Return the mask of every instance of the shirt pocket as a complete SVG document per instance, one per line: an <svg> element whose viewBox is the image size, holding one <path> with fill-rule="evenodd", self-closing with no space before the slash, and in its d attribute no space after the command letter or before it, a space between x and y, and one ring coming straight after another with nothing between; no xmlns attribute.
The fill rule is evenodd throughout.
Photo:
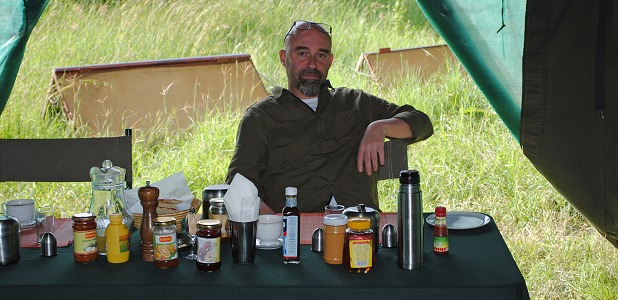
<svg viewBox="0 0 618 300"><path fill-rule="evenodd" d="M287 155L290 155L289 151L293 153L301 149L305 149L308 145L309 135L309 128L307 124L301 123L279 128L273 130L271 136L271 142L270 153L273 154L284 152L288 152Z"/></svg>
<svg viewBox="0 0 618 300"><path fill-rule="evenodd" d="M343 140L355 140L361 138L367 125L361 124L360 111L355 109L338 113L334 115L334 130L333 130L335 138L340 141Z"/></svg>

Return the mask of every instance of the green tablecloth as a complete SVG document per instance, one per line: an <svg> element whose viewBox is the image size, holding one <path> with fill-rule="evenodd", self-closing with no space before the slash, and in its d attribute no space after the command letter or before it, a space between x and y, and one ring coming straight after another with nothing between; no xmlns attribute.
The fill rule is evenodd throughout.
<svg viewBox="0 0 618 300"><path fill-rule="evenodd" d="M230 243L222 244L222 270L212 273L202 273L195 268L194 262L182 258L177 268L165 270L157 269L153 264L141 261L139 233L134 234L130 261L123 264L110 264L102 257L92 264L80 264L73 262L73 246L59 249L59 255L51 258L41 257L39 249L22 249L22 258L15 264L0 267L0 291L3 299L105 298L132 299L136 297L143 299L192 299L196 298L215 299L332 299L336 298L365 299L529 299L525 281L503 240L493 220L487 225L477 229L461 231L450 230L450 253L444 257L432 253L432 227L425 223L424 264L421 270L406 271L397 267L397 248L379 250L375 267L367 274L354 274L347 272L344 266L324 264L320 253L311 252L310 246L302 246L300 265L286 265L281 262L281 250L257 250L255 262L246 266L232 263Z"/></svg>

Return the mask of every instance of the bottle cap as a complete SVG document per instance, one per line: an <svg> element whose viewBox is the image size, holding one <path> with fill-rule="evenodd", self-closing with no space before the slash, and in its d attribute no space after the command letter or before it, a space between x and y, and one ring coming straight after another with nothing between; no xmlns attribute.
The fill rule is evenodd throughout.
<svg viewBox="0 0 618 300"><path fill-rule="evenodd" d="M119 213L113 213L109 215L110 222L115 222L122 223L123 215Z"/></svg>
<svg viewBox="0 0 618 300"><path fill-rule="evenodd" d="M353 230L366 230L370 228L371 224L371 222L369 218L361 217L354 217L348 219L348 227Z"/></svg>
<svg viewBox="0 0 618 300"><path fill-rule="evenodd" d="M347 220L348 220L347 216L340 214L328 214L330 215L325 215L323 219L323 224L327 226L344 226L347 224Z"/></svg>
<svg viewBox="0 0 618 300"><path fill-rule="evenodd" d="M285 195L288 196L296 196L297 194L297 188L295 187L287 187L285 190Z"/></svg>
<svg viewBox="0 0 618 300"><path fill-rule="evenodd" d="M445 217L446 215L446 208L442 206L439 206L435 208L435 215L438 217Z"/></svg>
<svg viewBox="0 0 618 300"><path fill-rule="evenodd" d="M420 176L418 171L416 170L404 170L400 172L400 184L419 184L420 182Z"/></svg>

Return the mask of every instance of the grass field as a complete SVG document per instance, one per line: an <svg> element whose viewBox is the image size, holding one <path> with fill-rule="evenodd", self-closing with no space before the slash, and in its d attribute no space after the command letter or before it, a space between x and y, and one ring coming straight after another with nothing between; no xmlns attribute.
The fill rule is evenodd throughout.
<svg viewBox="0 0 618 300"><path fill-rule="evenodd" d="M32 35L9 103L0 117L0 138L75 137L90 135L87 128L72 129L60 118L42 118L52 70L57 67L228 54L249 53L267 86L286 84L285 71L278 62L277 52L282 46L282 38L294 20L304 19L327 23L333 26L335 62L329 76L334 86L357 87L399 104L411 104L428 114L434 123L435 136L410 148L410 166L421 173L425 212L443 204L450 210L469 210L483 212L493 216L525 278L532 299L614 299L618 293L618 251L590 226L581 216L534 168L524 156L521 149L468 76L455 66L447 74L434 76L428 82L421 82L412 76L387 84L376 84L366 76L355 74L354 68L361 53L387 47L394 49L436 44L443 42L413 1L269 1L265 0L185 1L53 0L48 6ZM183 171L192 190L199 196L204 187L223 182L230 157L241 111L224 114L206 114L187 130L173 132L162 126L147 134L135 132L134 161L134 186L143 186L146 180L157 181L178 171ZM18 198L34 198L39 203L54 203L63 217L86 210L90 199L90 184L0 183L0 202ZM397 181L379 184L382 210L395 211Z"/></svg>

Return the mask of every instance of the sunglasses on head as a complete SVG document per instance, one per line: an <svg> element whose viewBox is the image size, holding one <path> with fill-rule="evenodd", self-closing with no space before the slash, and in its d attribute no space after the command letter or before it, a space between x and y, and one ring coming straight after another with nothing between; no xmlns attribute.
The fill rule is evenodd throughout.
<svg viewBox="0 0 618 300"><path fill-rule="evenodd" d="M310 27L314 27L320 32L327 33L330 37L332 32L332 27L329 25L325 23L318 23L309 21L299 20L295 21L289 30L284 38L284 42L285 44L285 39L291 34L294 29L301 30L309 30L312 28Z"/></svg>

